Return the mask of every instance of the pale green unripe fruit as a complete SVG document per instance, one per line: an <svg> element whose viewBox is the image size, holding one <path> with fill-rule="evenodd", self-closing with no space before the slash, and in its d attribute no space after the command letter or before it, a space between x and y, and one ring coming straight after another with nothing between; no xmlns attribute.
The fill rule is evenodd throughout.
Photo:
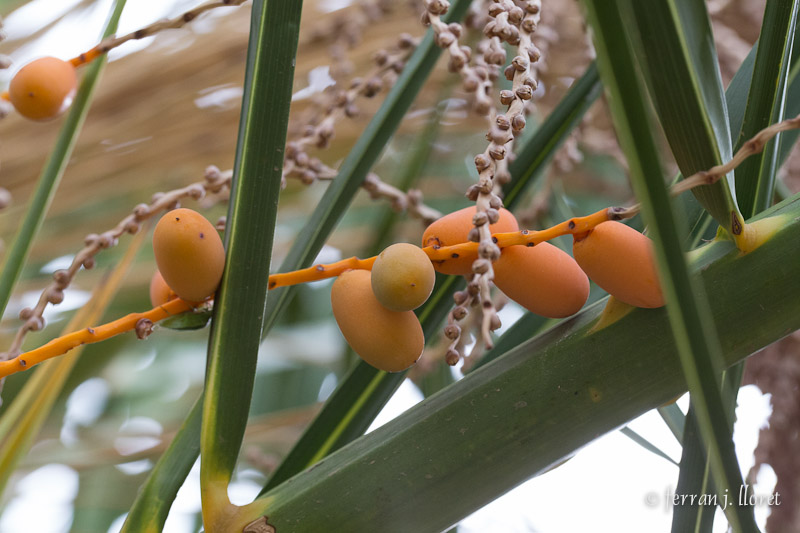
<svg viewBox="0 0 800 533"><path fill-rule="evenodd" d="M380 303L387 308L394 311L409 311L415 309L423 304L431 294L435 281L435 271L429 258L419 247L406 243L398 243L390 246L380 253L375 262L372 269L371 283L373 292Z"/></svg>

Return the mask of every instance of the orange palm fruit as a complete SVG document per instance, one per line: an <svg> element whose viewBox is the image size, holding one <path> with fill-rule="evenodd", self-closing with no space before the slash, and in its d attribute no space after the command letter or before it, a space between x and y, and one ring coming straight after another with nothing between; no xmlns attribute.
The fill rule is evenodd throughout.
<svg viewBox="0 0 800 533"><path fill-rule="evenodd" d="M446 215L429 225L423 234L422 247L432 246L443 247L467 242L469 232L474 226L472 220L477 210L476 206L471 206ZM477 252L439 261L434 261L433 265L436 270L444 274L459 275L468 275L472 272L471 268L472 264L477 258ZM492 233L497 233L518 231L519 227L514 215L502 207L499 211L499 218L497 222L489 226Z"/></svg>
<svg viewBox="0 0 800 533"><path fill-rule="evenodd" d="M176 297L176 295L164 280L160 272L157 269L152 276L149 288L149 294L151 303L153 307L157 307L167 302Z"/></svg>
<svg viewBox="0 0 800 533"><path fill-rule="evenodd" d="M153 233L153 248L158 269L169 287L180 297L191 302L200 302L213 295L221 280L225 259L225 251L219 235L214 226L200 214L190 209L181 208L167 212L159 221Z"/></svg>
<svg viewBox="0 0 800 533"><path fill-rule="evenodd" d="M421 355L424 347L424 337L421 325L413 311L400 312L389 310L380 303L373 293L370 270L349 270L338 276L332 287L331 298L333 313L343 335L348 343L359 356L372 366L388 372L399 372L413 365Z"/></svg>
<svg viewBox="0 0 800 533"><path fill-rule="evenodd" d="M545 317L556 318L566 317L574 314L582 308L588 298L590 286L588 278L571 256L553 245L543 242L532 247L522 246L512 246L504 248L499 260L494 263L495 285L510 298L532 312Z"/></svg>
<svg viewBox="0 0 800 533"><path fill-rule="evenodd" d="M19 113L29 119L43 121L54 119L69 107L75 94L77 85L77 77L75 69L71 63L52 57L45 57L35 60L22 67L11 80L9 88L9 99Z"/></svg>
<svg viewBox="0 0 800 533"><path fill-rule="evenodd" d="M573 253L575 260L591 279L607 292L619 300L635 307L656 308L665 304L656 269L652 241L643 234L624 224L614 221L608 221L600 224L586 234L574 236Z"/></svg>
<svg viewBox="0 0 800 533"><path fill-rule="evenodd" d="M409 311L415 309L423 304L431 294L435 281L435 271L428 256L417 246L406 243L397 243L388 247L378 255L372 268L371 285L374 293L379 302L385 307L394 311Z"/></svg>

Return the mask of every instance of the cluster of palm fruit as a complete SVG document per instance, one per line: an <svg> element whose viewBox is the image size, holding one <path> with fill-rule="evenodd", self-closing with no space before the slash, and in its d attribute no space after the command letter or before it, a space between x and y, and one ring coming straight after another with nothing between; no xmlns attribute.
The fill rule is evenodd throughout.
<svg viewBox="0 0 800 533"><path fill-rule="evenodd" d="M547 242L531 246L512 246L503 248L501 256L494 264L494 283L506 295L533 313L552 318L568 317L581 309L589 296L589 278L620 301L636 307L653 308L665 305L656 272L651 240L641 233L619 222L608 221L583 234L574 236L573 257ZM412 310L425 302L434 286L434 270L451 275L470 275L478 253L454 254L448 259L431 262L424 250L410 244L395 244L384 250L376 260L371 273L366 270L350 270L339 276L333 287L331 296L334 315L344 336L353 349L366 361L379 369L396 372L408 368L420 357L424 346L422 329ZM469 207L447 215L431 224L423 233L422 246L436 249L468 242L476 208ZM508 210L500 209L495 223L490 225L492 233L519 232L518 222Z"/></svg>
<svg viewBox="0 0 800 533"><path fill-rule="evenodd" d="M431 261L419 247L404 242L389 246L378 255L371 270L349 270L339 276L332 286L331 297L333 313L343 335L355 352L367 362L379 369L391 372L399 372L413 365L421 355L424 347L424 338L421 325L413 310L420 306L428 299L434 286L435 274Z"/></svg>
<svg viewBox="0 0 800 533"><path fill-rule="evenodd" d="M625 224L608 220L587 232L574 235L573 257L545 241L534 246L506 246L494 266L494 283L506 295L533 313L552 318L568 317L582 309L589 295L589 278L620 301L636 307L655 308L664 304L657 276L650 239ZM412 244L398 243L388 247L376 257L371 269L347 270L338 276L331 290L333 314L344 337L357 354L376 368L397 373L413 365L422 354L425 342L421 324L413 311L427 300L433 289L436 271L453 275L470 275L478 253L453 254L449 259L432 261L423 249ZM150 288L151 303L158 306L177 296L196 304L211 298L219 285L224 267L224 247L215 227L198 212L183 208L170 211L161 218L154 231L153 244L158 270L153 277ZM475 207L469 207L444 216L430 225L423 234L422 246L433 250L469 242ZM492 233L519 232L518 222L508 210L500 209L495 223L490 225Z"/></svg>

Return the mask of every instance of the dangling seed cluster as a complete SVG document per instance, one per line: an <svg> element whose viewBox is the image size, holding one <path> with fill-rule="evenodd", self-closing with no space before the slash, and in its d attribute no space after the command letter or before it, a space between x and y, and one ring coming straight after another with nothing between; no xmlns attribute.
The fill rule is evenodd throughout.
<svg viewBox="0 0 800 533"><path fill-rule="evenodd" d="M499 328L501 323L491 299L491 283L494 278L493 262L500 258L500 249L492 239L490 225L499 219L499 210L503 204L499 195L501 187L510 180L508 162L514 139L526 126L525 109L537 85L532 65L540 60L541 53L532 43L531 36L536 30L540 18L541 0L527 0L523 7L510 0L494 0L488 4L488 18L484 30L485 40L480 44L481 57L486 67L499 69L507 60L502 42L516 47L517 54L503 72L512 84L511 90L500 91L500 104L507 106L505 114L496 114L493 107L489 110L490 126L487 136L489 143L485 151L475 157L474 163L479 175L478 183L469 187L466 194L469 199L476 202L477 211L473 219L474 228L470 232L468 240L479 243L478 258L473 265L473 275L465 291L456 295L456 308L449 314L446 335L452 341L446 356L448 364L455 364L461 357L458 348L462 329L453 326L466 315L464 311L479 304L482 314L481 337L486 348L492 348L491 332Z"/></svg>
<svg viewBox="0 0 800 533"><path fill-rule="evenodd" d="M449 57L448 68L451 72L459 74L462 80L463 89L474 96L474 110L484 116L493 106L491 95L491 91L494 81L497 77L497 72L489 67L486 63L474 66L470 64L473 54L471 47L459 43L459 39L462 35L463 29L462 25L457 23L446 23L440 19L446 13L450 6L449 0L425 0L425 11L422 16L422 24L431 26L435 33L435 43L440 47L447 50Z"/></svg>
<svg viewBox="0 0 800 533"><path fill-rule="evenodd" d="M408 58L417 45L417 40L407 34L402 34L398 39L396 47L390 50L380 50L374 56L375 68L366 76L351 79L349 88L345 90L334 86L327 91L327 98L321 116L312 118L303 128L302 137L287 144L281 185L285 187L287 178L296 178L308 185L319 179L331 179L336 176L337 172L323 163L318 158L310 156L307 152L308 147L313 146L320 149L327 148L334 135L334 124L342 117L355 117L360 112L356 103L359 97L372 98L392 84L394 79L403 69Z"/></svg>
<svg viewBox="0 0 800 533"><path fill-rule="evenodd" d="M362 0L334 13L331 20L326 19L311 29L308 33L309 39L316 47L327 46L328 54L332 60L329 71L330 76L336 80L351 75L353 70L353 65L348 56L347 51L355 47L362 42L364 30L378 22L398 7L394 0Z"/></svg>

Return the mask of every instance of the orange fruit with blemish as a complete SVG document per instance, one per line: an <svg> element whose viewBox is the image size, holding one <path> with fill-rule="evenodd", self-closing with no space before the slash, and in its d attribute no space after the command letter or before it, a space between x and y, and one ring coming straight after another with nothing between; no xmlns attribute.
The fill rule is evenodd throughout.
<svg viewBox="0 0 800 533"><path fill-rule="evenodd" d="M586 234L574 236L573 251L574 258L587 275L602 288L617 299L632 306L646 308L656 308L664 305L664 300L657 273L652 241L640 232L624 224L614 221L608 221L600 224Z"/></svg>
<svg viewBox="0 0 800 533"><path fill-rule="evenodd" d="M24 66L15 74L10 83L9 90L9 99L17 111L22 115L32 120L43 121L54 119L69 107L75 94L77 85L77 75L74 67L70 62L51 57L43 57L30 62Z"/></svg>
<svg viewBox="0 0 800 533"><path fill-rule="evenodd" d="M468 235L473 226L473 217L478 209L474 205L446 215L429 225L423 234L422 243L423 247L433 246L442 247L468 242ZM463 254L441 261L433 261L434 268L441 273L455 275L468 275L472 273L472 263L478 258L476 253ZM493 234L518 231L519 227L514 215L502 207L499 211L499 218L497 222L490 225L490 230Z"/></svg>
<svg viewBox="0 0 800 533"><path fill-rule="evenodd" d="M172 289L168 286L160 272L157 269L152 276L149 288L149 294L151 303L154 308L162 305L175 298L177 296Z"/></svg>
<svg viewBox="0 0 800 533"><path fill-rule="evenodd" d="M158 269L167 285L182 299L192 302L201 302L214 294L221 280L225 261L225 251L220 237L214 226L200 214L190 209L180 208L168 212L158 221L153 236L153 248Z"/></svg>
<svg viewBox="0 0 800 533"><path fill-rule="evenodd" d="M361 358L374 367L389 372L398 372L406 369L413 365L421 355L424 347L424 337L421 325L413 311L393 311L381 305L372 290L371 271L359 270L348 270L339 275L332 287L331 298L333 314L342 333L348 343Z"/></svg>
<svg viewBox="0 0 800 533"><path fill-rule="evenodd" d="M510 298L535 314L552 318L563 318L574 314L582 308L588 298L590 286L588 278L571 256L550 243L544 242L531 247L519 245L503 248L500 259L494 263L494 284Z"/></svg>
<svg viewBox="0 0 800 533"><path fill-rule="evenodd" d="M372 267L371 284L374 293L379 302L385 307L394 311L409 311L415 309L423 304L431 294L435 281L435 271L428 256L417 246L406 243L397 243L388 247L378 255Z"/></svg>

